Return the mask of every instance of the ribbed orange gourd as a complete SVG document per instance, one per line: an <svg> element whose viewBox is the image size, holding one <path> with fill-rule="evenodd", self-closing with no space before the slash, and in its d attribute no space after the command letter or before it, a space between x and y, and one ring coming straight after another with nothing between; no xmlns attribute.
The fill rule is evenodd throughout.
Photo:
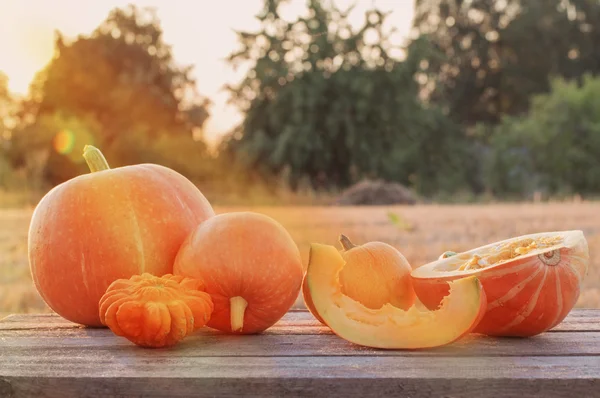
<svg viewBox="0 0 600 398"><path fill-rule="evenodd" d="M169 274L159 277L145 273L126 279L119 279L111 284L101 299L99 313L102 324L108 326L116 335L124 337L136 344L145 347L165 347L174 345L193 331L206 325L212 313L214 307L210 296L203 291L204 287L201 281Z"/></svg>
<svg viewBox="0 0 600 398"><path fill-rule="evenodd" d="M299 250L289 233L276 221L265 215L249 212L237 212L218 215L201 224L184 242L177 256L173 272L203 281L214 302L215 309L208 326L224 331L244 334L261 332L274 324L290 309L298 296L302 280L302 268Z"/></svg>
<svg viewBox="0 0 600 398"><path fill-rule="evenodd" d="M412 284L410 275L412 268L406 259L397 249L390 245L382 242L371 242L358 246L354 245L345 235L341 235L339 240L343 250L341 254L346 264L339 273L341 292L359 302L366 307L372 309L378 309L388 303L405 311L414 304L416 296ZM319 321L324 322L315 309L305 274L302 290L305 304L309 310Z"/></svg>
<svg viewBox="0 0 600 398"><path fill-rule="evenodd" d="M42 298L57 313L70 321L89 326L101 326L98 308L98 302L110 284L115 280L146 272L156 275L162 275L173 272L173 261L182 242L198 224L214 215L212 207L200 191L185 177L168 168L152 164L143 164L110 169L101 152L94 147L86 146L84 156L92 173L76 177L54 188L40 201L33 214L29 231L28 243L29 261L33 280Z"/></svg>
<svg viewBox="0 0 600 398"><path fill-rule="evenodd" d="M550 329L560 323L574 306L579 296L582 281L587 272L589 260L588 245L582 231L560 231L526 235L494 243L462 253L445 253L440 259L416 269L412 273L413 283L417 295L424 305L431 309L437 308L444 296L448 294L448 282L471 275L479 277L487 296L487 310L483 318L474 331L480 333L499 336L532 336Z"/></svg>

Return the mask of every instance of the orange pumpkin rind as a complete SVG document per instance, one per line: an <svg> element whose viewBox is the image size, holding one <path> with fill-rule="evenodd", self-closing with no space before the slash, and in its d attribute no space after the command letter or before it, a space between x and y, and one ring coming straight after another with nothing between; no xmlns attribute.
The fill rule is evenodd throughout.
<svg viewBox="0 0 600 398"><path fill-rule="evenodd" d="M101 323L107 326L117 335L128 339L137 345L145 347L163 347L172 346L194 331L206 325L210 318L214 308L212 300L208 294L204 292L204 286L202 282L191 278L169 274L159 277L145 273L141 275L135 275L129 279L120 279L113 282L101 299L99 305Z"/></svg>
<svg viewBox="0 0 600 398"><path fill-rule="evenodd" d="M473 332L496 336L509 336L528 337L542 333L558 325L567 315L575 305L580 293L582 280L587 273L589 262L589 251L587 241L582 230L552 231L519 236L481 246L465 252L443 255L437 260L413 270L411 274L414 288L421 302L429 309L435 309L448 292L448 282L468 276L477 276L483 285L488 302L487 311Z"/></svg>

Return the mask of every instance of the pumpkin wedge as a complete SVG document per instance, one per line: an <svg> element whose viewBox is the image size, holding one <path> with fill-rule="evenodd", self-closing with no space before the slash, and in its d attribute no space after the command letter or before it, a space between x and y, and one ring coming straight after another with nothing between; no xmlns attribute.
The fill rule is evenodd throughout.
<svg viewBox="0 0 600 398"><path fill-rule="evenodd" d="M454 281L450 285L450 292L442 301L440 308L434 311L422 311L413 306L405 311L388 303L377 309L371 309L343 294L340 283L340 273L346 263L336 247L312 243L307 274L307 282L315 309L328 326L339 336L353 343L370 347L392 349L411 349L426 348L444 345L453 342L469 332L476 326L485 310L486 304L485 294L478 279L474 276Z"/></svg>

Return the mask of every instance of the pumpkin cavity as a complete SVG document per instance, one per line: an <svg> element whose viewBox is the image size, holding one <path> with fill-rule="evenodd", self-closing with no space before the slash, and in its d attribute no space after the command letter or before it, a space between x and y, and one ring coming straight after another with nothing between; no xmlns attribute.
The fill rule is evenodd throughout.
<svg viewBox="0 0 600 398"><path fill-rule="evenodd" d="M460 263L452 262L458 271L469 271L478 270L505 263L530 254L535 251L543 251L538 256L546 265L557 265L560 261L560 252L558 248L564 241L564 237L560 236L544 236L535 238L526 238L506 241L472 254L465 253L461 255L458 255L457 259L464 260ZM439 257L442 259L457 256L455 252L446 252ZM436 271L448 271L445 268L439 267Z"/></svg>
<svg viewBox="0 0 600 398"><path fill-rule="evenodd" d="M429 309L438 308L449 289L449 283L466 276L475 275L480 279L488 300L486 313L473 331L494 336L533 336L550 329L560 323L576 303L581 290L581 283L587 272L589 264L589 252L586 238L581 230L545 232L516 237L506 240L493 243L429 263L415 269L411 274L415 290L420 301Z"/></svg>

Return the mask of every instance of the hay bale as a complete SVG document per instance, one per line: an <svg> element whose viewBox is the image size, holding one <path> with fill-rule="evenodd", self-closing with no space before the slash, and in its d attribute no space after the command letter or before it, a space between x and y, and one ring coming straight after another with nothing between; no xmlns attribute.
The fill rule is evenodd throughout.
<svg viewBox="0 0 600 398"><path fill-rule="evenodd" d="M364 180L345 190L334 202L335 205L390 205L405 204L412 205L416 203L416 198L412 191L401 184L397 183L386 182L382 180Z"/></svg>

